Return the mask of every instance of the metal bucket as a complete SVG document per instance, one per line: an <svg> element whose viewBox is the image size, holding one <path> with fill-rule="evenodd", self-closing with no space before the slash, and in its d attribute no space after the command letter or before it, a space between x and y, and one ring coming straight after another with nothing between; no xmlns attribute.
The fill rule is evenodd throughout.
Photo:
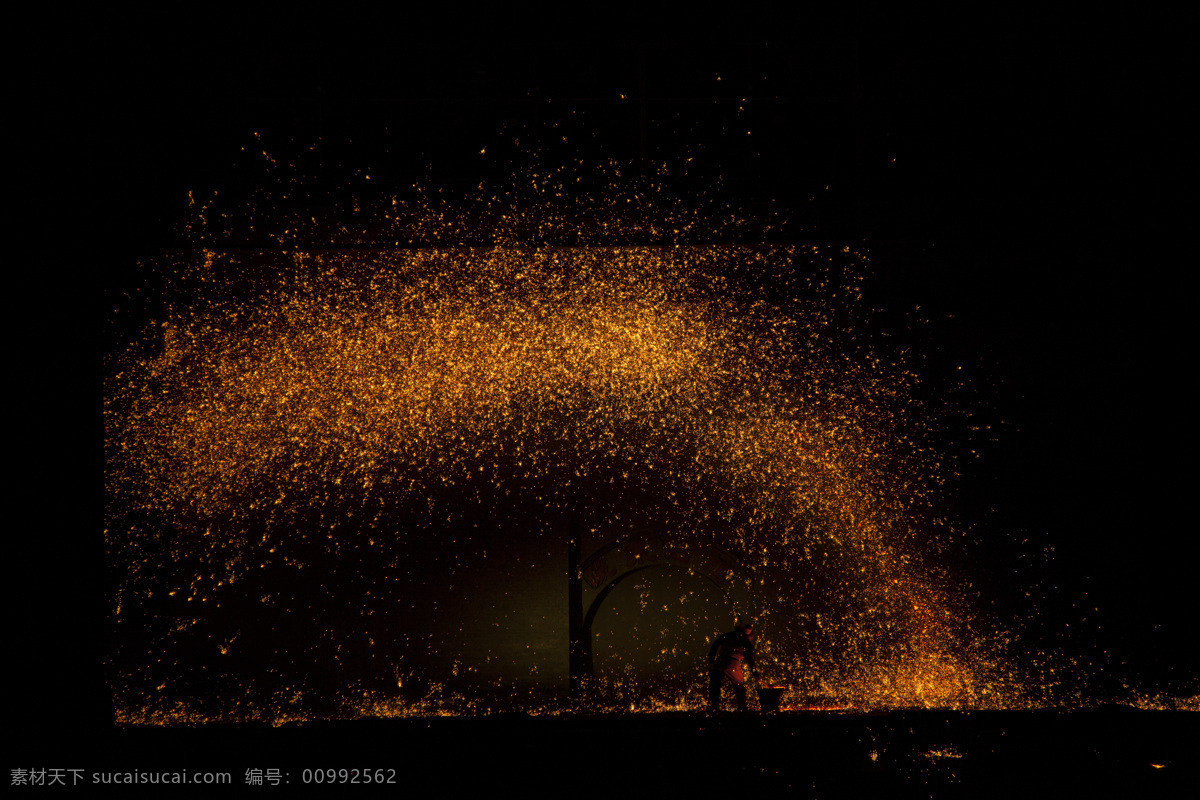
<svg viewBox="0 0 1200 800"><path fill-rule="evenodd" d="M772 713L778 711L782 698L788 687L778 686L771 687L761 687L757 688L757 692L759 700L760 710L764 713Z"/></svg>

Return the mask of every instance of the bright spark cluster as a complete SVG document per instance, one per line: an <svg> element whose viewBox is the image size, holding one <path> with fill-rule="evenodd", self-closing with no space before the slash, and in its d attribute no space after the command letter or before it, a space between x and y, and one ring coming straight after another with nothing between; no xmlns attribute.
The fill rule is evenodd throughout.
<svg viewBox="0 0 1200 800"><path fill-rule="evenodd" d="M159 632L146 657L157 665L124 677L127 687L150 685L165 694L189 684L171 673L188 657L173 639L189 628L229 631L227 641L209 643L226 655L238 646L240 624L211 622L276 571L315 572L327 592L338 578L326 564L354 550L357 565L373 560L383 578L402 574L405 540L426 537L432 515L457 502L501 518L582 510L594 520L636 506L661 519L681 542L716 541L770 572L781 595L764 609L760 625L774 632L777 672L857 705L988 705L981 664L964 646L965 622L947 595L932 588L911 548L944 466L921 438L932 410L914 400L915 373L873 351L852 314L860 254L817 247L708 247L506 248L304 253L213 253L170 265L160 353L115 364L106 393L109 552L126 571L117 594L116 617L143 614L165 593L176 630ZM795 621L794 593L830 595L825 622L817 612L807 649L819 640L844 663L834 670L787 640ZM163 704L131 687L130 720ZM287 717L290 691L282 677L267 717ZM374 697L356 702L366 714L409 707ZM265 605L309 602L277 591L258 598ZM376 605L368 586L358 613L370 617ZM781 300L764 302L759 286L767 282Z"/></svg>

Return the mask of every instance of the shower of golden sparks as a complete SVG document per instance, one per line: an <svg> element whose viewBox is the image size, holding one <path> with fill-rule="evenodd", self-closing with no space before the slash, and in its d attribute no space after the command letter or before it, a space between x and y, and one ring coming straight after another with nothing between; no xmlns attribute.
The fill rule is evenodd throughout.
<svg viewBox="0 0 1200 800"><path fill-rule="evenodd" d="M308 602L272 589L280 575L318 574L318 593L338 593L330 562L364 565L345 580L363 585L358 616L365 621L384 603L377 585L404 574L403 546L441 530L430 520L450 507L474 506L495 517L553 515L571 508L599 518L636 504L653 508L681 541L714 541L776 576L773 584L827 594L826 615L807 619L809 646L818 638L841 653L836 670L818 664L786 631L798 626L793 595L771 600L761 619L780 678L852 706L985 706L1005 702L992 665L976 652L963 604L924 576L915 551L945 466L925 438L932 410L916 400L917 374L874 351L845 311L855 305L862 256L846 248L707 246L699 247L470 248L326 253L208 253L167 266L169 307L157 356L117 363L106 390L108 540L111 557L124 571L115 600L117 625L161 602L176 622L131 658L153 662L116 679L126 721L214 716L170 695L194 685L176 675L188 656L175 639L207 625L228 635L204 644L225 656L252 645L240 631L248 597L261 608ZM263 708L222 709L217 716L303 717L303 693L280 678ZM412 713L417 706L345 689L341 713ZM329 659L347 660L344 632L329 630ZM255 678L231 673L230 695ZM762 301L761 283L785 300Z"/></svg>

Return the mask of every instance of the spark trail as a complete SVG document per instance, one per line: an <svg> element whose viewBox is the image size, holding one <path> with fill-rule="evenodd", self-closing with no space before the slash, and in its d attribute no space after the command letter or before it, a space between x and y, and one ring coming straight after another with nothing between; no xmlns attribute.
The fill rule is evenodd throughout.
<svg viewBox="0 0 1200 800"><path fill-rule="evenodd" d="M600 517L636 505L663 520L680 542L717 541L772 576L757 582L771 597L761 616L780 675L856 705L991 706L1012 694L975 646L964 606L922 571L922 537L932 536L927 520L945 465L926 439L933 410L912 391L920 376L873 350L855 314L863 257L850 249L789 246L462 248L324 253L205 253L168 264L170 308L156 357L115 360L106 392L108 539L111 557L126 568L115 599L117 625L155 631L146 650L115 657L127 718L215 716L302 717L314 694L338 694L339 713L400 713L406 705L333 683L302 691L292 684L300 660L328 659L360 684L371 669L349 666L348 641L376 631L370 618L404 591L381 589L405 574L406 548L447 531L431 520L465 504L495 518L548 517L574 507ZM278 623L258 625L252 645L245 616L271 606L325 620L328 653L285 641ZM197 711L196 693L262 695L250 708ZM191 629L215 655L198 659L225 678L199 677L185 641ZM350 624L313 609L312 594L338 598L330 607L354 606ZM157 630L150 609L165 593L175 631ZM278 588L308 571L303 591ZM772 286L775 302L762 301L762 285ZM129 668L139 658L153 662L154 669Z"/></svg>

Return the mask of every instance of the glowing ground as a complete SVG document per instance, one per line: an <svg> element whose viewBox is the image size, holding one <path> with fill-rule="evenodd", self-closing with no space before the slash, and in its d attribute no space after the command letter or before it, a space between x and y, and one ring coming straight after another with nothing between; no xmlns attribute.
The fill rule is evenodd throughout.
<svg viewBox="0 0 1200 800"><path fill-rule="evenodd" d="M630 716L537 718L515 713L478 718L439 718L318 723L271 728L253 725L171 729L137 728L114 731L71 751L90 754L76 766L87 770L205 770L230 772L234 786L244 787L247 770L277 770L289 796L359 795L367 787L339 785L359 769L393 774L396 786L370 787L373 791L493 791L505 785L541 795L553 791L574 797L689 796L689 792L759 792L761 797L1179 797L1200 778L1194 749L1200 738L1200 715L1195 712L1151 712L1112 707L1089 711L1055 712L894 712L881 715L789 713L767 716L706 716L677 713Z"/></svg>

